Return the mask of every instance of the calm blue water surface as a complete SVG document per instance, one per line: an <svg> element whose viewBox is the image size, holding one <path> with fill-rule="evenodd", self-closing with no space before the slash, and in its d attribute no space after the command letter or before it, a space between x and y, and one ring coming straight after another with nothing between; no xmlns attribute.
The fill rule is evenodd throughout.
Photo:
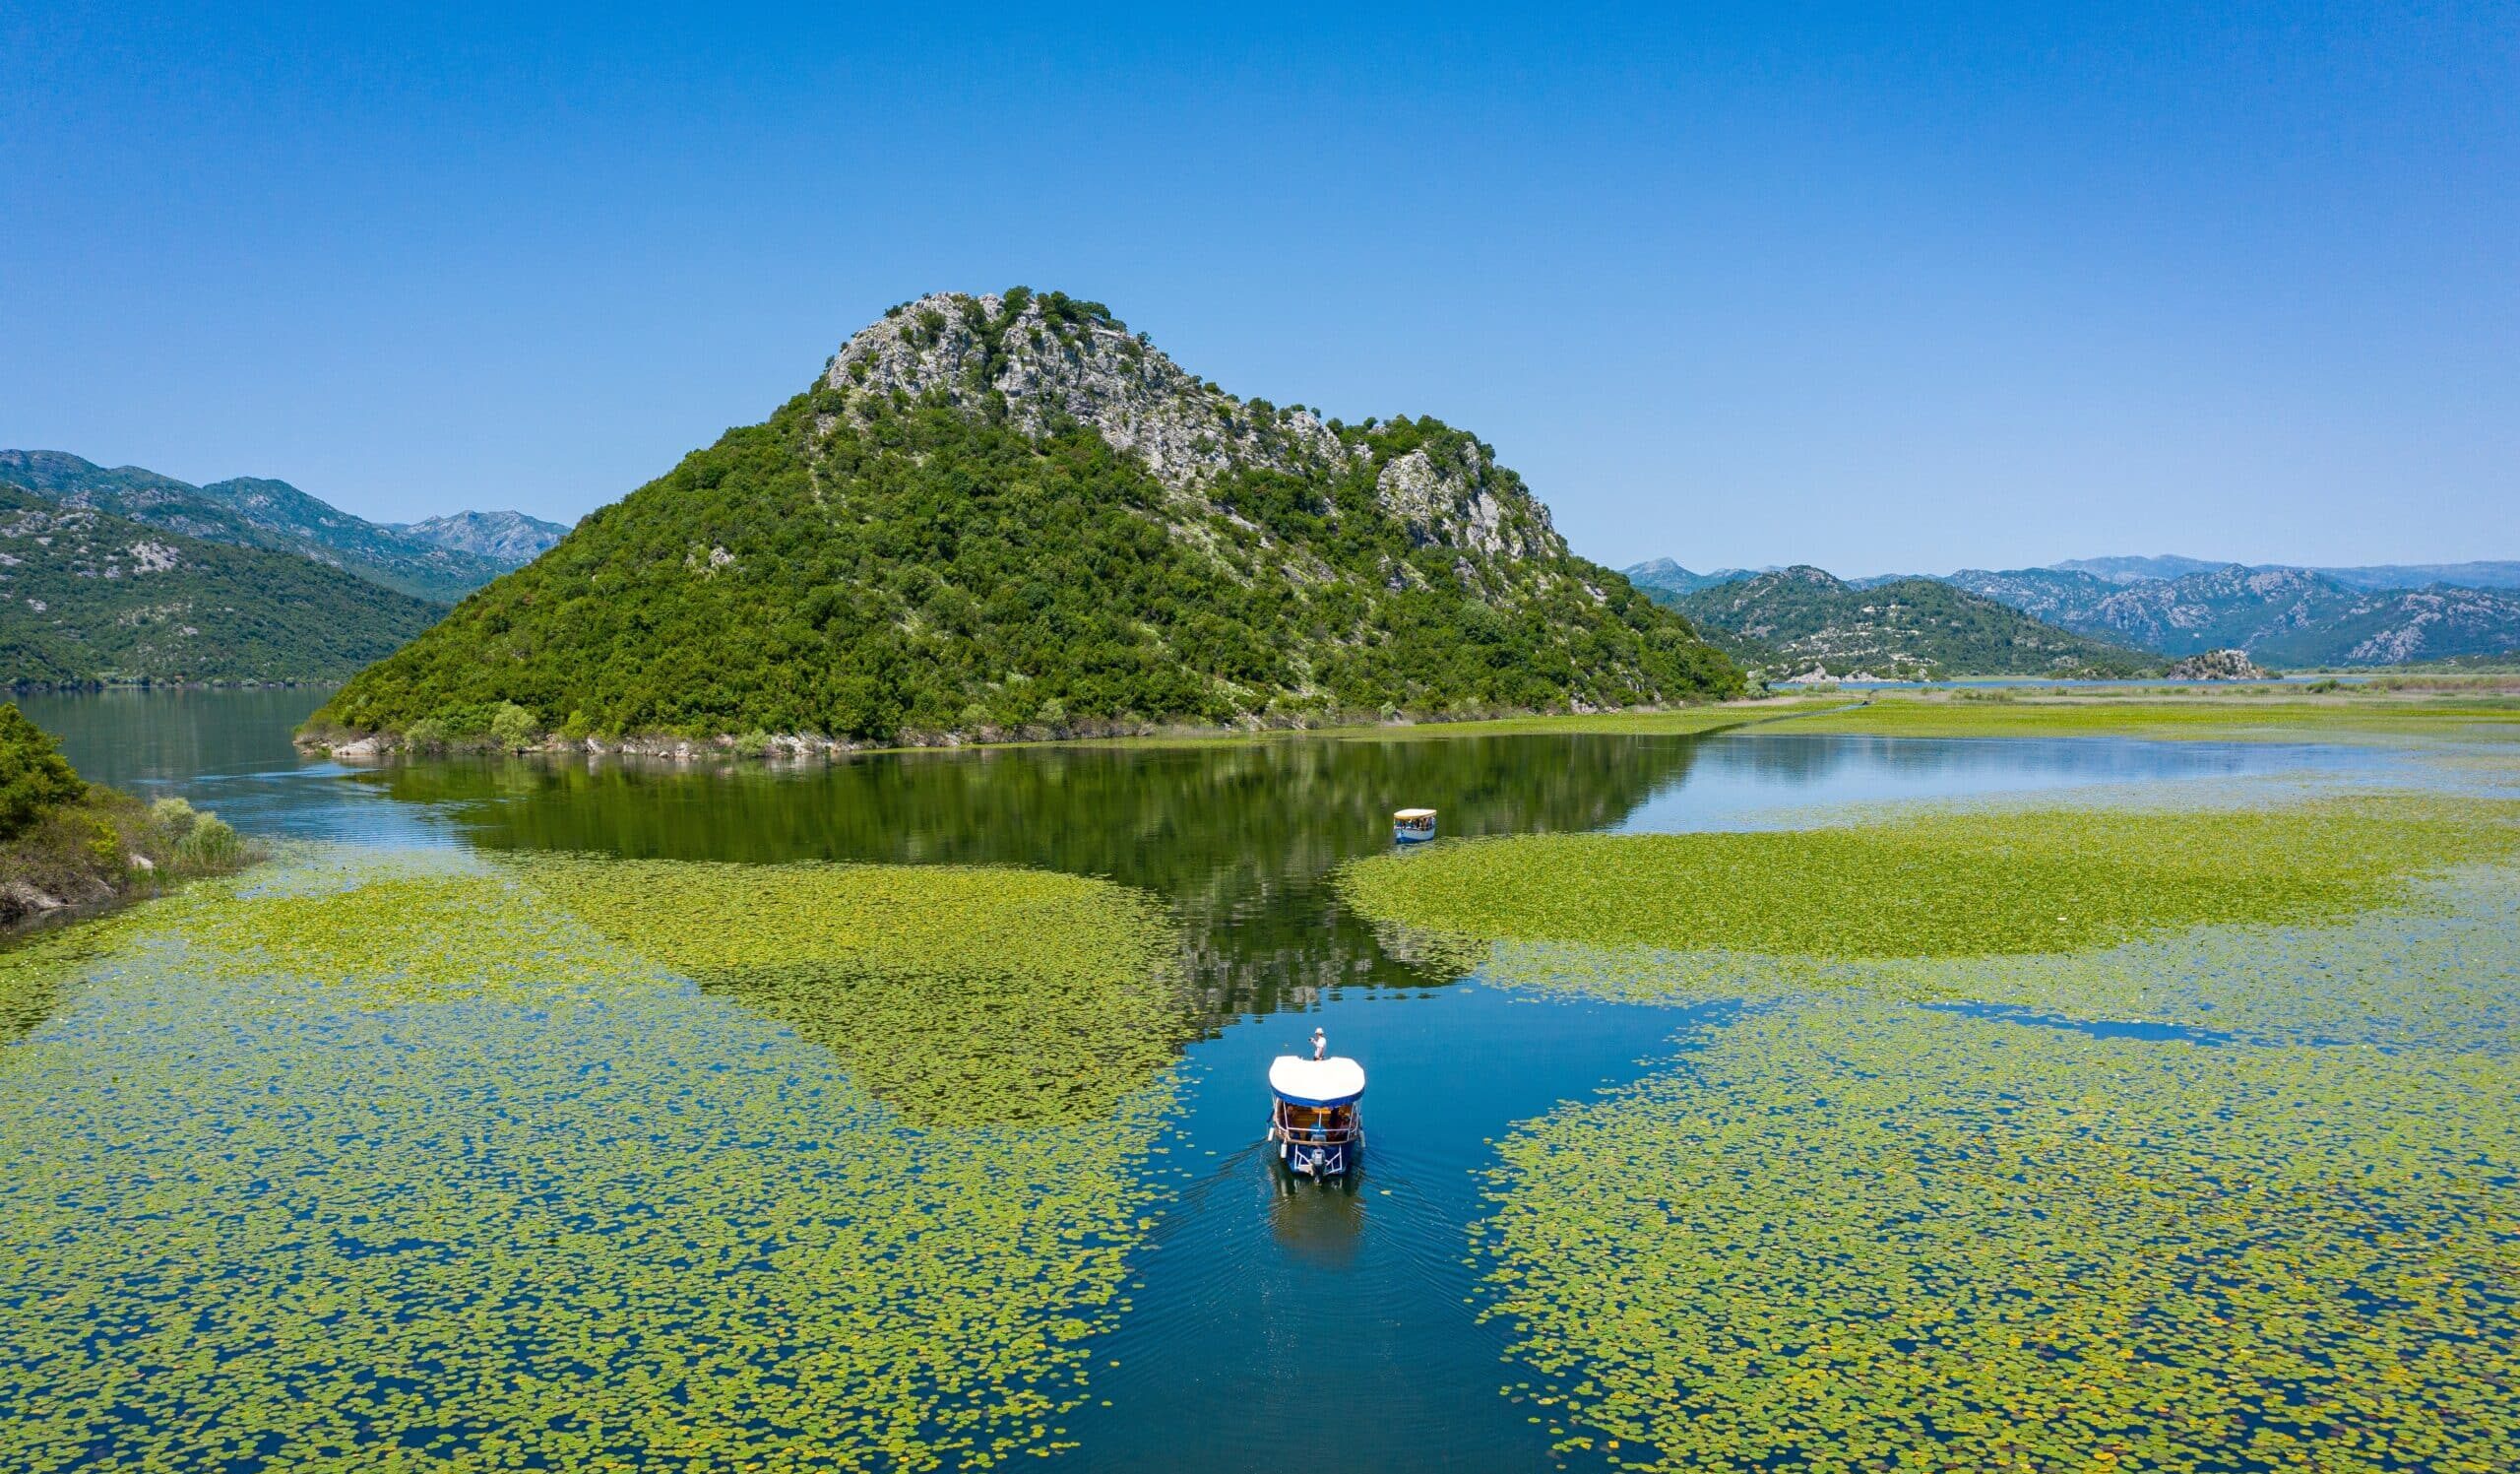
<svg viewBox="0 0 2520 1474"><path fill-rule="evenodd" d="M1521 995L1394 957L1330 892L1331 869L1388 845L1387 811L1404 803L1438 806L1445 833L1724 827L1773 823L1793 807L2378 767L2381 757L2333 748L2076 738L2003 742L1796 736L1787 727L1697 737L1393 737L889 755L791 772L466 762L359 771L295 755L286 737L321 692L124 692L26 700L90 777L146 793L179 793L253 832L375 845L575 850L637 856L767 862L799 859L1025 864L1104 875L1165 897L1188 937L1205 1035L1185 1046L1181 1099L1155 1166L1171 1195L1140 1258L1133 1308L1100 1345L1092 1401L1066 1423L1083 1468L1273 1472L1326 1450L1343 1467L1519 1471L1549 1466L1545 1436L1499 1387L1523 1376L1501 1362L1502 1329L1476 1320L1465 1252L1492 1138L1559 1104L1628 1080L1686 1045L1701 1012ZM1260 1146L1268 1059L1295 1048L1317 1023L1369 1069L1367 1167L1345 1191L1284 1183ZM654 1078L657 1099L674 1099L686 1082Z"/></svg>

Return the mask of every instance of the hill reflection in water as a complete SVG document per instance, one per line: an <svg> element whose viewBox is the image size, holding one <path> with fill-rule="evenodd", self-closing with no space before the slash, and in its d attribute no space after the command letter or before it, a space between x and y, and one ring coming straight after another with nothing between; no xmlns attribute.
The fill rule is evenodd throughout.
<svg viewBox="0 0 2520 1474"><path fill-rule="evenodd" d="M402 765L362 776L398 800L448 810L468 841L487 849L584 851L647 859L1015 865L1103 876L1166 898L1184 931L1189 981L1208 1026L1244 1014L1306 1006L1339 986L1420 987L1452 981L1384 951L1365 922L1347 914L1324 881L1340 863L1389 847L1389 811L1406 803L1438 807L1451 835L1595 829L1617 823L1652 794L1685 780L1701 737L1514 737L1273 740L1151 747L1073 747L884 754L804 770L732 765L678 770L617 763L447 763Z"/></svg>

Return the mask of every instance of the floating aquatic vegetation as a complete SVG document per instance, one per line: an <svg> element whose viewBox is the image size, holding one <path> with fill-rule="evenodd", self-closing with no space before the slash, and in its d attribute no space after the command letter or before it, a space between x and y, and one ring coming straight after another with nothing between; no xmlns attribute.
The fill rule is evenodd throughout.
<svg viewBox="0 0 2520 1474"><path fill-rule="evenodd" d="M2507 944L2520 933L2520 878L2507 866L2479 866L2416 882L2410 904L2309 927L2203 927L2089 952L2013 957L1943 959L1786 959L1704 950L1687 952L1529 942L1467 944L1394 928L1392 935L1421 961L1518 988L1644 1003L1690 1004L1714 1000L1793 998L1823 991L1858 991L1889 1000L1980 1002L2080 1022L2168 1026L2253 1044L2437 1046L2484 1050L2520 1050L2520 963Z"/></svg>
<svg viewBox="0 0 2520 1474"><path fill-rule="evenodd" d="M1855 981L1892 995L1975 999L2082 1020L2153 1022L2217 1033L2243 1043L2452 1048L2488 1052L2520 1052L2520 873L2507 866L2480 866L2422 881L2408 905L2310 927L2215 927L2091 953L2019 959L1974 959L1938 964L1895 960L1859 969Z"/></svg>
<svg viewBox="0 0 2520 1474"><path fill-rule="evenodd" d="M546 907L498 872L405 872L373 862L359 877L326 886L327 875L242 895L185 918L182 942L213 954L207 963L238 975L293 979L346 988L366 1000L391 1004L529 991L540 996L563 987L585 988L620 980L627 959L589 929Z"/></svg>
<svg viewBox="0 0 2520 1474"><path fill-rule="evenodd" d="M1535 835L1449 842L1354 863L1339 873L1344 895L1370 918L1465 943L1495 940L1838 961L2058 953L2088 950L2198 925L2305 923L2404 900L2414 875L2520 852L2520 804L2401 794L2343 797L2266 808L2126 811L2083 807L1924 809L1901 819L1789 832Z"/></svg>
<svg viewBox="0 0 2520 1474"><path fill-rule="evenodd" d="M1198 1026L1178 984L1179 943L1155 899L1092 877L1007 867L800 864L754 865L533 855L507 864L532 886L616 942L780 1022L844 1058L866 1086L921 1123L1047 1122L1099 1117L1166 1066Z"/></svg>
<svg viewBox="0 0 2520 1474"><path fill-rule="evenodd" d="M1536 1404L1564 1447L1606 1449L1626 1467L1679 1469L2133 1468L2512 1469L2520 1456L2520 1072L2509 1056L2306 1048L2231 1048L2096 1038L1845 995L1749 1014L1650 1082L1533 1122L1501 1144L1490 1217L1474 1235L1492 1303L1541 1379L1504 1388Z"/></svg>
<svg viewBox="0 0 2520 1474"><path fill-rule="evenodd" d="M132 925L129 912L47 929L0 948L0 1045L11 1042L37 1028L64 1002L71 985L90 967L110 952Z"/></svg>
<svg viewBox="0 0 2520 1474"><path fill-rule="evenodd" d="M1089 1338L1123 1308L1126 1262L1155 1205L1142 1159L1167 1106L1170 1076L1159 1072L1101 1119L1037 1128L914 1129L819 1049L681 987L539 902L513 878L390 865L257 879L255 898L152 911L86 988L98 996L0 1055L0 1465L16 1470L204 1467L265 1471L653 1467L705 1470L974 1468L1063 1445L1060 1417L1085 1394ZM523 947L513 966L485 986L467 986L464 967ZM631 988L586 987L605 958Z"/></svg>

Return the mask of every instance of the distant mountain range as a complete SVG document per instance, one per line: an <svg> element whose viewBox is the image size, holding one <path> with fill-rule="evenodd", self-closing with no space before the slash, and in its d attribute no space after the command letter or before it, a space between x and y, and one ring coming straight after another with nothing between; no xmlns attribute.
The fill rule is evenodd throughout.
<svg viewBox="0 0 2520 1474"><path fill-rule="evenodd" d="M545 521L514 511L468 511L408 524L386 524L390 531L457 551L469 553L507 568L522 566L558 543L571 530L566 526Z"/></svg>
<svg viewBox="0 0 2520 1474"><path fill-rule="evenodd" d="M2317 569L2218 564L2173 555L2069 560L2049 567L1996 571L1971 569L1935 580L2007 607L2047 625L2114 645L2174 658L2226 647L2242 649L2261 662L2281 667L2374 666L2520 650L2520 561ZM1663 559L1627 570L1630 580L1665 602L1691 610L1710 593L1728 586ZM1848 589L1872 592L1914 581L1893 577L1845 581ZM1735 574L1731 583L1756 582L1757 575ZM1758 623L1763 615L1744 612L1744 622Z"/></svg>
<svg viewBox="0 0 2520 1474"><path fill-rule="evenodd" d="M520 556L513 552L554 527L515 513L465 513L403 527L382 526L343 511L282 481L242 477L199 486L138 467L103 468L75 455L57 451L0 450L0 483L14 484L73 507L87 508L209 542L295 553L396 591L445 606L536 555L549 542Z"/></svg>
<svg viewBox="0 0 2520 1474"><path fill-rule="evenodd" d="M2064 560L2047 567L2060 571L2088 573L2112 584L2174 580L2191 575L2217 573L2236 565L2252 572L2302 571L2320 575L2347 588L2371 591L2420 589L2437 585L2483 589L2520 589L2520 561L2479 561L2433 564L2304 567L2277 564L2246 565L2168 554Z"/></svg>
<svg viewBox="0 0 2520 1474"><path fill-rule="evenodd" d="M0 686L65 686L120 681L317 680L341 678L399 646L436 618L443 609L292 552L216 543L0 484Z"/></svg>
<svg viewBox="0 0 2520 1474"><path fill-rule="evenodd" d="M1777 676L1851 675L1923 679L1968 675L2038 674L2080 678L2132 676L2158 671L2163 663L2136 651L2046 624L2003 604L1931 579L1906 577L1859 588L1812 566L1797 566L1706 587L1675 598L1657 588L1648 593L1680 611L1737 660Z"/></svg>
<svg viewBox="0 0 2520 1474"><path fill-rule="evenodd" d="M2320 570L2229 566L2171 578L2112 583L2089 572L2044 569L2003 571L1965 570L1949 578L1955 585L2075 631L2174 656L2224 648L2241 648L2262 663L2288 667L2383 665L2520 649L2520 591L2440 586L2388 590L2357 589Z"/></svg>
<svg viewBox="0 0 2520 1474"><path fill-rule="evenodd" d="M1776 571L1730 568L1697 574L1667 557L1638 564L1622 570L1633 586L1652 595L1685 596L1698 590L1752 578L1756 572ZM1670 605L1670 598L1658 601Z"/></svg>

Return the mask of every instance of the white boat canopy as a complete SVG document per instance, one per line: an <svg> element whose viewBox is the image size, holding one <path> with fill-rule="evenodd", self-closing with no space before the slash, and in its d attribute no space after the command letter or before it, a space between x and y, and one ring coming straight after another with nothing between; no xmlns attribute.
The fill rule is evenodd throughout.
<svg viewBox="0 0 2520 1474"><path fill-rule="evenodd" d="M1275 1059L1268 1074L1271 1089L1281 1098L1292 1104L1315 1107L1328 1107L1349 1104L1361 1096L1365 1087L1365 1074L1359 1062L1344 1057L1317 1060L1283 1055Z"/></svg>

